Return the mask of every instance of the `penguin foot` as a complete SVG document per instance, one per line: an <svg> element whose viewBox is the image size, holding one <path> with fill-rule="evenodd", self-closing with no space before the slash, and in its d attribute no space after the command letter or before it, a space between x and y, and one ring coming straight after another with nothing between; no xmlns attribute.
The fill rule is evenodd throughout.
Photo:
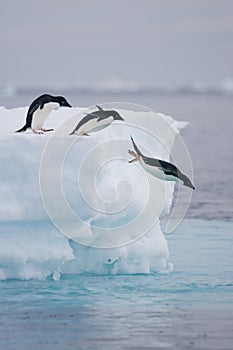
<svg viewBox="0 0 233 350"><path fill-rule="evenodd" d="M55 130L51 128L52 129L48 129L43 128L39 129L44 132L48 132L53 131Z"/></svg>
<svg viewBox="0 0 233 350"><path fill-rule="evenodd" d="M136 152L129 150L128 149L128 153L133 156L136 157L137 157L137 156Z"/></svg>
<svg viewBox="0 0 233 350"><path fill-rule="evenodd" d="M33 133L38 134L43 134L43 132L38 131L34 129L32 129Z"/></svg>
<svg viewBox="0 0 233 350"><path fill-rule="evenodd" d="M129 150L128 153L133 156L136 157L128 162L128 163L132 163L138 161L139 161L140 157L140 156L136 154L136 152Z"/></svg>
<svg viewBox="0 0 233 350"><path fill-rule="evenodd" d="M87 133L83 133L83 136L91 136Z"/></svg>

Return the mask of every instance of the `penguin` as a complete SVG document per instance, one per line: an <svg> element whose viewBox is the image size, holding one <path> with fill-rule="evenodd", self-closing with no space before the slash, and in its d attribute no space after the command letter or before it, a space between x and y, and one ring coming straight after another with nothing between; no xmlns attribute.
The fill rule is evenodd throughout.
<svg viewBox="0 0 233 350"><path fill-rule="evenodd" d="M43 124L53 109L54 109L60 106L68 107L72 107L71 106L64 97L60 96L54 96L47 94L43 94L34 100L31 104L28 110L26 118L26 124L20 129L15 132L23 132L27 130L29 128L31 128L34 133L37 134L41 134L44 132L52 131L54 129L47 129L43 128Z"/></svg>
<svg viewBox="0 0 233 350"><path fill-rule="evenodd" d="M133 163L134 162L139 161L143 169L155 177L167 181L183 182L183 185L188 187L194 190L195 188L189 178L185 175L174 165L168 162L159 159L147 157L148 156L144 156L138 148L133 139L131 135L131 140L133 145L134 151L128 150L129 154L135 157L135 158L129 161L129 163Z"/></svg>
<svg viewBox="0 0 233 350"><path fill-rule="evenodd" d="M89 133L95 132L103 129L110 125L114 120L117 120L124 121L124 120L117 111L113 110L105 110L101 107L97 105L95 106L99 109L89 114L88 114L81 119L75 129L69 134L72 135L74 134L82 136L81 135L89 136Z"/></svg>

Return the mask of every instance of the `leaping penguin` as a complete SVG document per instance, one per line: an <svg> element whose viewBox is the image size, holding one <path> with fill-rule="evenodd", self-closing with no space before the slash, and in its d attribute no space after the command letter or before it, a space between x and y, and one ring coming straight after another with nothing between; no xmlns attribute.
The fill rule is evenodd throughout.
<svg viewBox="0 0 233 350"><path fill-rule="evenodd" d="M27 130L29 128L31 128L34 133L37 134L41 134L44 132L52 131L54 129L47 129L43 128L43 124L53 109L54 109L60 106L67 107L71 107L71 106L64 97L60 96L54 96L47 94L43 94L34 100L31 104L28 110L26 118L26 124L20 129L15 132L23 132Z"/></svg>
<svg viewBox="0 0 233 350"><path fill-rule="evenodd" d="M143 169L148 172L152 175L160 179L167 181L176 181L174 182L182 181L184 186L186 186L194 190L195 188L188 177L181 172L176 166L168 162L159 159L147 157L148 156L144 156L138 148L133 139L131 135L131 140L133 144L134 151L128 150L129 154L135 157L135 158L128 162L130 163L134 162L139 161Z"/></svg>
<svg viewBox="0 0 233 350"><path fill-rule="evenodd" d="M98 110L88 114L81 119L75 129L69 134L72 135L74 134L82 136L81 135L89 136L89 133L95 132L103 129L110 125L114 120L119 120L124 121L124 120L117 111L113 110L105 110L101 107L97 105L95 106L99 109Z"/></svg>

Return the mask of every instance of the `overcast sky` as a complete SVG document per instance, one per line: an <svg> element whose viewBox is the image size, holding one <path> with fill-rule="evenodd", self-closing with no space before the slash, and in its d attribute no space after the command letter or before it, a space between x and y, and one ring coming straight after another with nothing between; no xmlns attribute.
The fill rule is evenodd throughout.
<svg viewBox="0 0 233 350"><path fill-rule="evenodd" d="M233 0L227 0L91 0L0 0L0 45L1 49L0 62L0 85L10 83L22 86L85 85L96 85L121 81L127 84L135 84L147 86L173 86L193 82L203 82L210 85L215 85L224 79L233 77Z"/></svg>

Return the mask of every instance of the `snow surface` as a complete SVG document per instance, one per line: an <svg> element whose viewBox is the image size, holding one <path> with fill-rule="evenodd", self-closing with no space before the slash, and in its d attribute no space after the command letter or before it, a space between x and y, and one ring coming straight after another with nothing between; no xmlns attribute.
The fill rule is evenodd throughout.
<svg viewBox="0 0 233 350"><path fill-rule="evenodd" d="M27 108L6 109L0 106L0 118L1 122L0 139L1 146L0 161L1 166L0 179L0 279L16 278L21 279L44 279L51 275L57 281L61 274L74 273L149 273L152 268L157 271L166 272L172 271L172 265L169 261L169 252L166 240L161 230L159 218L164 214L168 213L172 203L174 184L162 181L144 173L137 163L129 164L128 149L132 149L130 134L145 153L167 160L179 130L185 126L186 122L176 122L172 118L142 108L116 104L117 109L124 118L126 122L114 122L111 126L88 137L68 136L88 110L77 108L61 108L52 112L45 124L49 128L55 128L54 132L36 136L29 130L25 133L17 134L13 132L24 125Z"/></svg>

